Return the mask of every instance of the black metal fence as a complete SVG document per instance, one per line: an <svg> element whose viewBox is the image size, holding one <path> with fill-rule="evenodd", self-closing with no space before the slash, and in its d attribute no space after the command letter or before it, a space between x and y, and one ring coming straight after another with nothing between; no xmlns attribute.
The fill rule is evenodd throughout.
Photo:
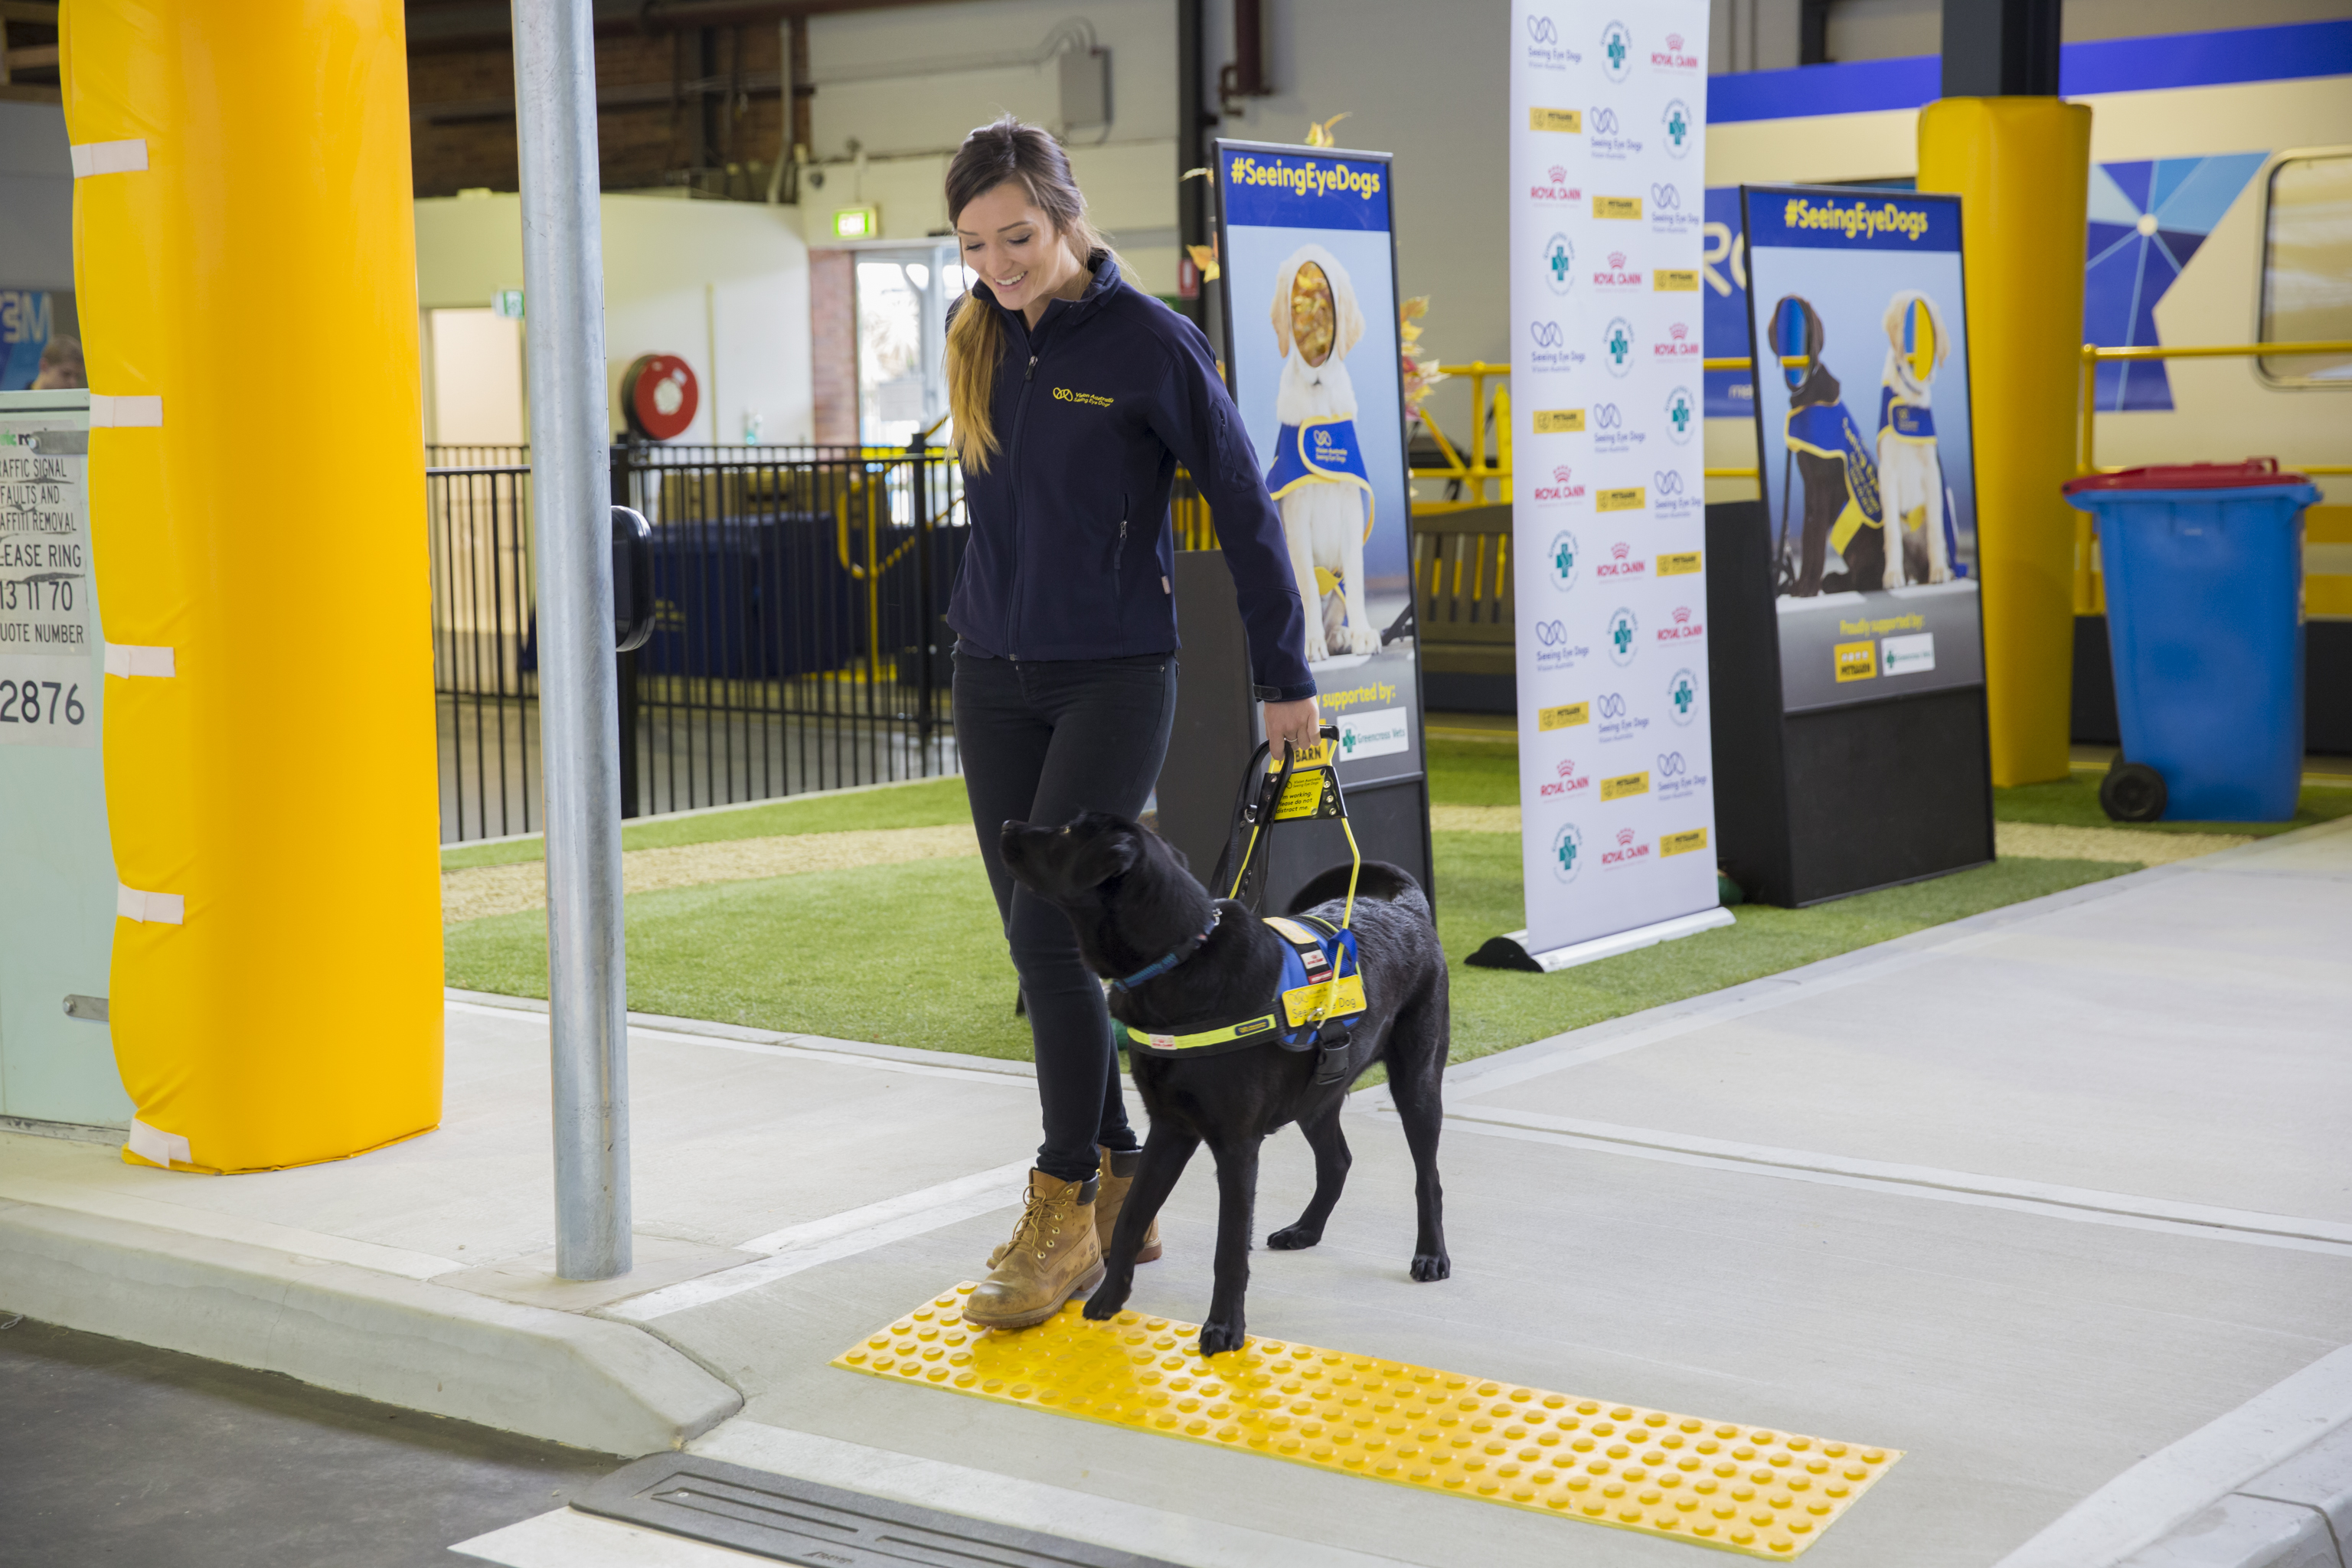
<svg viewBox="0 0 2352 1568"><path fill-rule="evenodd" d="M948 706L950 637L942 616L967 537L959 472L948 453L844 447L614 447L612 453L612 499L642 511L652 524L656 626L643 647L619 659L624 815L667 812L958 771ZM536 831L541 824L531 508L527 453L512 448L429 448L427 476L444 843Z"/></svg>

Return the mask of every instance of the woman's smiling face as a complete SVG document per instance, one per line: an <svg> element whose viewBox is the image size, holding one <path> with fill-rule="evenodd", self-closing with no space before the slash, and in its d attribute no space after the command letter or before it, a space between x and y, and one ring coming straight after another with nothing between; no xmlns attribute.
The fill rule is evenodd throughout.
<svg viewBox="0 0 2352 1568"><path fill-rule="evenodd" d="M1007 180L970 201L954 219L964 264L985 280L1000 305L1009 310L1027 310L1054 297L1081 268L1045 212L1038 208L1021 180Z"/></svg>

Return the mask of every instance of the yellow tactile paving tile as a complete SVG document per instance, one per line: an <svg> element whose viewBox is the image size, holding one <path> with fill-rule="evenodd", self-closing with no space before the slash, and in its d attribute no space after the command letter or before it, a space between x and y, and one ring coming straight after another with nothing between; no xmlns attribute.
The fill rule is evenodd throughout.
<svg viewBox="0 0 2352 1568"><path fill-rule="evenodd" d="M969 1281L924 1303L836 1357L832 1364L855 1372L1415 1487L1777 1560L1800 1555L1902 1457L1898 1452L1562 1394L1294 1342L1249 1338L1242 1350L1205 1362L1194 1352L1199 1325L1129 1310L1099 1325L1084 1321L1079 1301L1032 1330L992 1333L962 1321Z"/></svg>

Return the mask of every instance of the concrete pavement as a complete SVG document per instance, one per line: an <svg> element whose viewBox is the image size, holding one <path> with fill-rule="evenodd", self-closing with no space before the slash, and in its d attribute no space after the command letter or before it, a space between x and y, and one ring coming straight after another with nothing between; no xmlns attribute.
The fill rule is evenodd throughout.
<svg viewBox="0 0 2352 1568"><path fill-rule="evenodd" d="M1383 1089L1362 1091L1347 1121L1356 1158L1347 1197L1314 1252L1254 1254L1253 1332L1907 1453L1808 1554L1812 1563L1993 1564L2063 1522L2073 1562L2124 1562L2258 1479L2243 1443L2173 1452L2164 1485L2078 1513L2158 1456L2280 1387L2294 1389L2314 1438L2352 1422L2352 1395L2315 1373L2352 1322L2352 1170L2342 1129L2352 1089L2352 821L2090 886L1456 1068L1444 1156L1454 1279L1411 1283L1411 1167ZM614 1453L667 1446L1192 1563L1454 1563L1529 1554L1602 1564L1668 1562L1687 1547L841 1373L830 1357L980 1266L1010 1223L1036 1118L1028 1071L1018 1064L648 1020L632 1033L638 1273L596 1288L552 1281L544 1017L524 1007L452 1000L447 1116L440 1131L350 1163L214 1180L122 1166L109 1147L0 1137L0 1307ZM1215 1198L1204 1160L1171 1200L1167 1259L1140 1270L1134 1306L1183 1319L1204 1310ZM495 1562L575 1561L602 1523L567 1515L466 1550ZM1304 1142L1286 1133L1266 1152L1257 1230L1286 1224L1312 1184Z"/></svg>

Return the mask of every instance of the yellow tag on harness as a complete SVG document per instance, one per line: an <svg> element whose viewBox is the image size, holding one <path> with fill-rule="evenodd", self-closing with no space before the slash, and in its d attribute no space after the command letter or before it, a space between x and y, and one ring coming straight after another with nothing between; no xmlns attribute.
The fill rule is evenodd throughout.
<svg viewBox="0 0 2352 1568"><path fill-rule="evenodd" d="M1295 1027L1328 1016L1345 1017L1366 1011L1367 1004L1360 974L1350 974L1337 980L1312 984L1283 993L1282 998L1289 1026Z"/></svg>

